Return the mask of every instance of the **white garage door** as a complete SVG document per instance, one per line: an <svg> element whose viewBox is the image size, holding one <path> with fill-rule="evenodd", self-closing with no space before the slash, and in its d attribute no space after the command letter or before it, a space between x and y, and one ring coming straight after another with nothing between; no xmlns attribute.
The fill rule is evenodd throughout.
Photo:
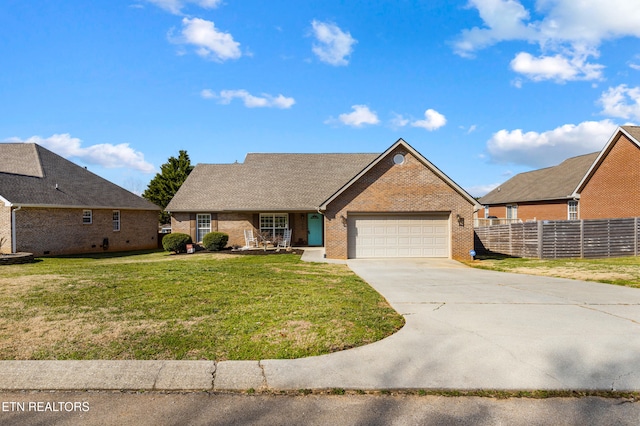
<svg viewBox="0 0 640 426"><path fill-rule="evenodd" d="M349 215L348 224L348 238L349 258L415 257L449 257L449 226L448 215L410 215Z"/></svg>

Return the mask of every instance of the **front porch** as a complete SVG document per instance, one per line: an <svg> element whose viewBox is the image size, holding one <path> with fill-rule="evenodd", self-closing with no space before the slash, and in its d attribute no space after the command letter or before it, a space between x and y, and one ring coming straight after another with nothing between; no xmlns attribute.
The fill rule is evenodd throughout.
<svg viewBox="0 0 640 426"><path fill-rule="evenodd" d="M255 237L273 241L282 236L287 229L291 229L291 245L302 247L324 247L324 215L313 211L298 211L294 212L198 212L184 213L176 212L172 213L172 232L179 232L189 234L195 242L200 242L207 233L215 231L229 234L228 246L237 248L246 246L244 231L252 230Z"/></svg>

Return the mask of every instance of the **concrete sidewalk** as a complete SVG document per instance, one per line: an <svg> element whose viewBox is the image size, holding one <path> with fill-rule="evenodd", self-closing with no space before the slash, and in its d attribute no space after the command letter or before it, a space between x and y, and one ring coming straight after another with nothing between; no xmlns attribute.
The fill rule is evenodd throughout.
<svg viewBox="0 0 640 426"><path fill-rule="evenodd" d="M0 389L7 390L210 390L214 391L260 389L286 390L343 388L348 389L492 389L515 390L541 389L556 390L640 390L640 290L603 284L476 270L448 260L402 259L349 261L349 266L384 296L407 320L404 328L386 339L366 346L328 355L291 360L233 361L216 362L208 361L0 361Z"/></svg>

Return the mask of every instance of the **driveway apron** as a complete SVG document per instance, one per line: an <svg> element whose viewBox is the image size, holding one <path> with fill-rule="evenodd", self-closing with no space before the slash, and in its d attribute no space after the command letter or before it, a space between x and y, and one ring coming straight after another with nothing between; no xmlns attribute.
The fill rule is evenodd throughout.
<svg viewBox="0 0 640 426"><path fill-rule="evenodd" d="M334 388L357 389L469 389L640 390L640 290L598 283L478 270L450 260L416 259L378 260L349 260L350 268L381 293L406 320L406 324L398 333L373 344L329 355L291 360L264 360L260 362L266 385L273 389Z"/></svg>

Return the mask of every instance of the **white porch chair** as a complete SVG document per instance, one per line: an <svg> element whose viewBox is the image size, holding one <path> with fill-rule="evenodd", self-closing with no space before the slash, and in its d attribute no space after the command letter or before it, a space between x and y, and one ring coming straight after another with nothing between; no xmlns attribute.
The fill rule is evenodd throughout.
<svg viewBox="0 0 640 426"><path fill-rule="evenodd" d="M280 240L277 245L277 249L281 248L285 248L285 249L291 246L291 237L292 233L291 229L285 229L282 237Z"/></svg>
<svg viewBox="0 0 640 426"><path fill-rule="evenodd" d="M244 230L245 245L244 249L252 248L256 248L259 246L259 242L257 237L255 237L253 233L253 229L248 229L250 230Z"/></svg>

